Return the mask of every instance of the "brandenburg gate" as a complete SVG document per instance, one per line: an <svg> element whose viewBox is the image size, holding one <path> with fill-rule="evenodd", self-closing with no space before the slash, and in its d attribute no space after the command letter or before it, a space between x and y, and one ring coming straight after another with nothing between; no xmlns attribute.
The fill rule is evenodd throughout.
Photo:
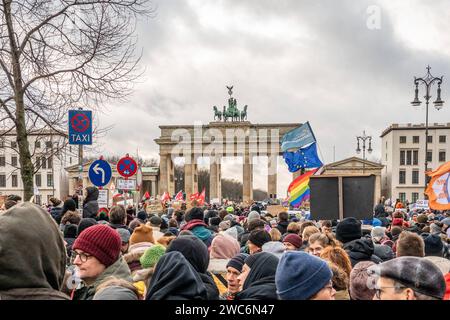
<svg viewBox="0 0 450 320"><path fill-rule="evenodd" d="M214 105L214 120L219 119L205 125L198 123L191 125L166 125L160 126L161 136L154 141L159 145L160 164L159 194L163 194L166 190L171 195L175 193L174 172L174 160L178 157L185 157L184 172L184 190L188 196L198 191L198 185L197 164L200 157L208 157L210 161L210 199L222 199L221 188L221 163L223 157L243 157L243 201L245 202L253 199L253 156L268 156L268 193L270 197L276 198L277 188L277 156L282 155L280 147L282 137L287 132L301 125L300 123L274 124L253 124L246 120L247 116L247 105L240 112L236 106L236 99L232 97L232 87L227 87L229 91L228 108L224 106L222 113ZM294 173L295 178L299 173Z"/></svg>

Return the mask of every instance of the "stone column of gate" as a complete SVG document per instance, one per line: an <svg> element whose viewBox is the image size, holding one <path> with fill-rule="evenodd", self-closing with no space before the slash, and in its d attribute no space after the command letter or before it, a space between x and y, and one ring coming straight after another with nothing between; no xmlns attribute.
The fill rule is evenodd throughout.
<svg viewBox="0 0 450 320"><path fill-rule="evenodd" d="M220 175L221 177L220 170L221 170L220 165L220 157L215 156L211 156L210 159L210 192L209 196L210 200L213 199L218 198L220 202L221 200L221 182Z"/></svg>
<svg viewBox="0 0 450 320"><path fill-rule="evenodd" d="M175 191L174 172L174 165L172 159L173 158L169 155L168 154L167 161L168 178L168 191L171 196L174 195Z"/></svg>
<svg viewBox="0 0 450 320"><path fill-rule="evenodd" d="M184 169L184 190L188 197L189 196L193 193L198 192L195 190L194 183L194 158L192 154L186 156L185 160Z"/></svg>
<svg viewBox="0 0 450 320"><path fill-rule="evenodd" d="M158 194L161 195L165 192L167 192L169 188L169 171L167 166L168 162L168 157L170 157L170 155L166 154L160 154L160 175L159 190Z"/></svg>
<svg viewBox="0 0 450 320"><path fill-rule="evenodd" d="M277 159L278 154L269 154L268 157L268 193L269 197L274 198L276 198L277 188Z"/></svg>
<svg viewBox="0 0 450 320"><path fill-rule="evenodd" d="M243 175L243 202L245 202L253 199L253 173L252 154L247 151L244 154Z"/></svg>

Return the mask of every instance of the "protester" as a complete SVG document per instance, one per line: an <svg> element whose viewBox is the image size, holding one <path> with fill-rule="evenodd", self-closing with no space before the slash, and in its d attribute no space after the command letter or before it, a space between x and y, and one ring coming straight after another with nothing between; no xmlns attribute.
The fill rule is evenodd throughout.
<svg viewBox="0 0 450 320"><path fill-rule="evenodd" d="M291 233L296 234L300 236L299 231L300 231L300 227L299 223L295 222L292 222L288 225L286 234L282 235L284 236Z"/></svg>
<svg viewBox="0 0 450 320"><path fill-rule="evenodd" d="M302 239L297 234L291 233L293 234L287 234L283 239L283 245L285 246L285 250L288 251L295 251L300 250L300 249L302 245Z"/></svg>
<svg viewBox="0 0 450 320"><path fill-rule="evenodd" d="M93 186L90 186L85 189L86 193L86 197L83 202L83 218L95 218L97 214L99 209L98 203L99 189Z"/></svg>
<svg viewBox="0 0 450 320"><path fill-rule="evenodd" d="M309 237L313 235L313 234L320 233L320 230L315 226L308 226L303 230L302 235L302 240L303 246L309 247Z"/></svg>
<svg viewBox="0 0 450 320"><path fill-rule="evenodd" d="M91 300L95 293L96 289L106 278L113 276L132 282L131 274L128 266L121 256L121 239L117 231L106 225L96 225L88 228L79 235L72 247L73 253L73 263L77 268L79 276L83 282L81 287L75 290L73 300Z"/></svg>
<svg viewBox="0 0 450 320"><path fill-rule="evenodd" d="M54 197L53 197L49 199L50 205L51 203L50 213L51 215L58 225L60 224L63 213L62 214L63 209L63 205L62 201Z"/></svg>
<svg viewBox="0 0 450 320"><path fill-rule="evenodd" d="M245 261L241 274L237 277L241 288L241 291L235 296L235 300L274 300L278 299L276 291L275 276L279 259L275 256L269 253L261 252L248 256Z"/></svg>
<svg viewBox="0 0 450 320"><path fill-rule="evenodd" d="M109 219L109 224L111 228L116 229L124 229L128 231L131 235L132 231L127 227L127 215L124 207L120 205L116 206L113 206L110 211L109 214L110 218Z"/></svg>
<svg viewBox="0 0 450 320"><path fill-rule="evenodd" d="M208 225L204 223L204 217L203 212L199 207L194 207L188 211L185 217L186 223L180 230L189 230L197 237L208 247L210 246L213 238L214 237L212 231L208 229Z"/></svg>
<svg viewBox="0 0 450 320"><path fill-rule="evenodd" d="M97 221L93 218L82 218L80 222L77 229L77 237L86 229L92 226L97 225Z"/></svg>
<svg viewBox="0 0 450 320"><path fill-rule="evenodd" d="M344 249L338 246L332 247L333 246L329 246L324 249L321 252L320 258L326 260L335 264L345 271L346 272L349 277L350 275L352 268L350 257Z"/></svg>
<svg viewBox="0 0 450 320"><path fill-rule="evenodd" d="M278 229L276 228L272 228L269 232L270 238L271 236L272 241L281 241L282 237L282 235Z"/></svg>
<svg viewBox="0 0 450 320"><path fill-rule="evenodd" d="M264 230L265 224L263 220L259 219L253 219L252 221L248 223L247 228L242 234L238 235L238 241L240 241L240 246L242 247L246 246L250 233L255 230Z"/></svg>
<svg viewBox="0 0 450 320"><path fill-rule="evenodd" d="M66 249L62 235L52 218L46 211L36 205L27 202L17 204L8 210L0 214L0 300L69 300L67 296L60 291L63 285L66 267Z"/></svg>
<svg viewBox="0 0 450 320"><path fill-rule="evenodd" d="M396 257L408 256L425 257L425 245L422 237L414 233L407 231L403 231L400 235L397 241L396 248L397 248L396 253Z"/></svg>
<svg viewBox="0 0 450 320"><path fill-rule="evenodd" d="M349 277L347 273L341 268L335 264L331 262L328 262L328 265L333 273L332 280L333 289L336 291L335 296L335 300L350 300L349 289Z"/></svg>
<svg viewBox="0 0 450 320"><path fill-rule="evenodd" d="M207 300L207 290L201 278L190 262L179 251L172 251L165 254L159 259L148 287L146 295L146 300Z"/></svg>
<svg viewBox="0 0 450 320"><path fill-rule="evenodd" d="M334 247L339 246L340 244L334 237L332 233L313 233L309 238L309 240L308 251L312 254L316 256L320 257L322 250L329 246Z"/></svg>
<svg viewBox="0 0 450 320"><path fill-rule="evenodd" d="M115 230L117 230L121 239L121 252L124 256L128 251L129 247L130 243L129 244L130 238L130 233L127 229L121 228L119 228Z"/></svg>
<svg viewBox="0 0 450 320"><path fill-rule="evenodd" d="M276 227L280 232L282 235L286 233L289 223L289 216L287 212L280 212L278 215L278 220L277 227Z"/></svg>
<svg viewBox="0 0 450 320"><path fill-rule="evenodd" d="M332 273L326 261L322 259L304 252L298 251L288 251L283 256L280 261L277 269L275 278L278 296L283 300L334 300L335 292L332 283Z"/></svg>
<svg viewBox="0 0 450 320"><path fill-rule="evenodd" d="M248 238L248 242L247 242L250 254L254 254L262 251L262 246L267 242L271 241L271 238L269 233L264 230L253 230L250 234Z"/></svg>
<svg viewBox="0 0 450 320"><path fill-rule="evenodd" d="M183 235L173 240L167 248L166 252L178 251L189 261L198 274L204 284L207 291L207 296L208 300L219 300L219 292L212 276L207 270L210 258L209 257L208 249L204 243L197 237L193 235Z"/></svg>
<svg viewBox="0 0 450 320"><path fill-rule="evenodd" d="M69 224L65 226L64 231L64 240L66 244L66 248L67 256L70 257L71 257L72 251L72 246L76 238L77 230L77 226L72 224Z"/></svg>
<svg viewBox="0 0 450 320"><path fill-rule="evenodd" d="M377 265L371 266L368 270L370 276L373 280L375 287L375 300L442 300L445 294L446 286L444 277L438 267L426 259L418 257L404 256Z"/></svg>
<svg viewBox="0 0 450 320"><path fill-rule="evenodd" d="M375 295L375 288L368 288L368 281L369 275L367 271L369 267L376 265L371 261L364 261L356 264L351 271L350 276L350 283L349 292L351 300L372 300Z"/></svg>
<svg viewBox="0 0 450 320"><path fill-rule="evenodd" d="M229 260L226 266L227 274L226 272L227 290L225 293L221 295L221 298L228 300L234 300L235 296L240 290L240 286L238 278L242 271L243 266L248 255L243 253L240 253L235 256Z"/></svg>
<svg viewBox="0 0 450 320"><path fill-rule="evenodd" d="M440 237L436 235L429 235L424 239L425 253L425 258L432 262L440 269L444 276L450 272L450 260L443 257L444 251L444 245Z"/></svg>

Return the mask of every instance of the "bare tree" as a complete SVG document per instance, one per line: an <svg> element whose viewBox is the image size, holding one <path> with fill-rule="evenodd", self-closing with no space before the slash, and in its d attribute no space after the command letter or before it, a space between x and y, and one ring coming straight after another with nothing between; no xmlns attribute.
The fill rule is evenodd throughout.
<svg viewBox="0 0 450 320"><path fill-rule="evenodd" d="M67 125L67 109L89 106L94 112L111 99L125 99L131 92L133 83L141 73L136 69L140 57L135 54L136 43L135 30L137 18L141 16L147 16L153 12L146 0L2 0L0 28L0 119L4 132L15 132L25 199L29 199L33 191L33 175L35 171L27 135L34 129L48 128L64 136Z"/></svg>

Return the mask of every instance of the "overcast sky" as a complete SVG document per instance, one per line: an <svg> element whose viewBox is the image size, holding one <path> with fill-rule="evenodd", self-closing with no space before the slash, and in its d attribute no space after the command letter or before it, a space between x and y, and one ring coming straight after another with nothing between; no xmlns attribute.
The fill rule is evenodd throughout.
<svg viewBox="0 0 450 320"><path fill-rule="evenodd" d="M234 94L239 108L248 104L248 120L254 123L285 123L310 121L318 142L320 156L324 163L334 162L333 147L336 161L355 155L356 137L364 131L373 136L373 153L368 159L375 160L380 158L380 133L392 123L425 122L425 108L413 108L410 104L414 94L413 77L425 75L427 63L431 66L433 75L450 79L450 3L444 0L426 1L391 0L381 1L269 0L223 1L201 0L153 0L157 12L154 17L140 21L138 30L139 48L144 51L140 67L145 68L145 74L126 104L111 104L99 117L101 126L115 125L104 139L100 150L104 155L135 153L138 147L141 157L158 157L158 147L153 140L159 136L159 124L192 124L196 121L207 123L213 120L212 105L224 106L228 97L225 85L234 85ZM266 166L264 160L254 167L254 187L267 189ZM291 176L280 158L278 185L278 195L284 195ZM441 111L430 110L430 122L450 122L450 101ZM227 164L223 166L223 177L242 179L241 167ZM442 98L447 101L450 83L444 79Z"/></svg>

